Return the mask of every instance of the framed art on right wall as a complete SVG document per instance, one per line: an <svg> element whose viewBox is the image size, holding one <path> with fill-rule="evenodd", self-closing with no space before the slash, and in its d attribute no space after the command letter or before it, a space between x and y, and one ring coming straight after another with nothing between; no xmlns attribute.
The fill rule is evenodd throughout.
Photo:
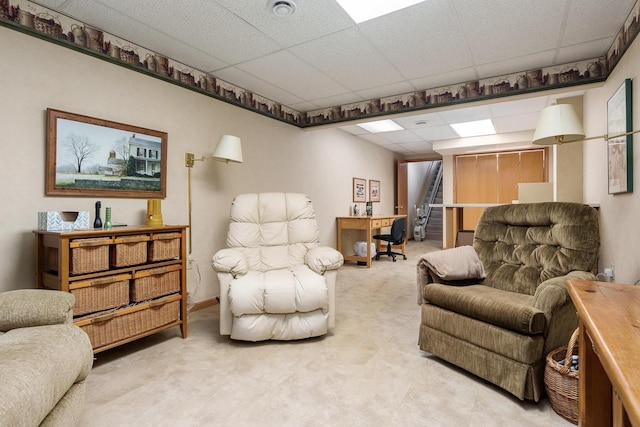
<svg viewBox="0 0 640 427"><path fill-rule="evenodd" d="M607 138L608 180L608 194L629 193L633 191L633 135L624 135L632 131L632 104L631 79L626 79L607 102L607 135L614 135Z"/></svg>

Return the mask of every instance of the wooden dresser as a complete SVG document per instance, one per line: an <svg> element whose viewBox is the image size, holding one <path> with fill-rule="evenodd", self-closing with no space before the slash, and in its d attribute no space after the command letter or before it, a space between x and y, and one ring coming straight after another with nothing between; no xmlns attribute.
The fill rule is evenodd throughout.
<svg viewBox="0 0 640 427"><path fill-rule="evenodd" d="M95 353L102 351L175 326L180 326L182 338L187 336L186 283L186 225L153 227L118 227L108 230L45 231L39 230L34 231L36 239L36 279L38 288L61 290L75 295L74 322L89 335Z"/></svg>
<svg viewBox="0 0 640 427"><path fill-rule="evenodd" d="M578 313L579 319L579 425L583 427L628 426L640 427L640 286L626 285L579 280L570 280L567 287Z"/></svg>

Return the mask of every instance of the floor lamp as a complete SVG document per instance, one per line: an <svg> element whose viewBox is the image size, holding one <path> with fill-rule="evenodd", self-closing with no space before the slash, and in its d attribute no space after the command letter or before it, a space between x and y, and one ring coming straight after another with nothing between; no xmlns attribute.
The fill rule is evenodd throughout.
<svg viewBox="0 0 640 427"><path fill-rule="evenodd" d="M188 218L189 250L190 255L192 252L192 210L191 171L196 161L215 160L228 163L230 162L243 163L241 143L240 138L230 135L223 135L220 140L212 156L208 157L195 158L194 153L185 153L185 165L188 169Z"/></svg>

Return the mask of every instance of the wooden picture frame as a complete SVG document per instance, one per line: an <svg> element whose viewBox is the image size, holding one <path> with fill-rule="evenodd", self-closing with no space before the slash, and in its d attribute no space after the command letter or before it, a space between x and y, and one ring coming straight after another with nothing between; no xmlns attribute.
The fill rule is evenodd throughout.
<svg viewBox="0 0 640 427"><path fill-rule="evenodd" d="M369 201L372 202L380 202L380 181L378 180L369 180Z"/></svg>
<svg viewBox="0 0 640 427"><path fill-rule="evenodd" d="M632 92L631 79L626 79L607 102L607 135L612 136L607 139L608 183L608 194L629 193L633 191L633 136L624 134L632 131Z"/></svg>
<svg viewBox="0 0 640 427"><path fill-rule="evenodd" d="M103 197L144 198L166 198L167 143L168 135L164 132L53 109L47 109L47 120L45 190L46 196Z"/></svg>
<svg viewBox="0 0 640 427"><path fill-rule="evenodd" d="M353 202L362 202L362 203L366 202L366 180L364 179L353 177Z"/></svg>

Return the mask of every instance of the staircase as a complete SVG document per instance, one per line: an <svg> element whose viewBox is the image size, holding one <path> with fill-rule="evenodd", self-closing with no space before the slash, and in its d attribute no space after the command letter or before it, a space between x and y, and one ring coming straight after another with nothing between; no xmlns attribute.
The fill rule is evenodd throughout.
<svg viewBox="0 0 640 427"><path fill-rule="evenodd" d="M427 220L426 233L426 240L438 240L442 241L443 235L443 208L432 208ZM442 180L440 180L436 190L436 194L432 203L437 204L442 204L443 200L442 193Z"/></svg>
<svg viewBox="0 0 640 427"><path fill-rule="evenodd" d="M443 210L440 208L430 208L429 204L442 204L442 161L434 161L433 165L425 175L425 180L418 206L425 206L425 212L427 219L425 234L425 240L442 240L443 224L443 220L442 216Z"/></svg>

